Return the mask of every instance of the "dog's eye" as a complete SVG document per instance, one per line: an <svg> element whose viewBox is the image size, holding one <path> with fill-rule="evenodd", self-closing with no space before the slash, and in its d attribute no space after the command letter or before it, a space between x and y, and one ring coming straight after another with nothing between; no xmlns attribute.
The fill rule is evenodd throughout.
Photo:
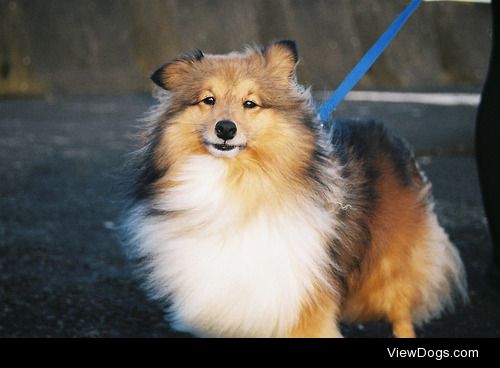
<svg viewBox="0 0 500 368"><path fill-rule="evenodd" d="M213 97L208 97L204 99L200 102L204 102L202 103L209 105L214 105L215 103L215 98Z"/></svg>
<svg viewBox="0 0 500 368"><path fill-rule="evenodd" d="M243 103L243 107L245 108L250 109L257 107L257 104L255 102L251 101L246 101Z"/></svg>

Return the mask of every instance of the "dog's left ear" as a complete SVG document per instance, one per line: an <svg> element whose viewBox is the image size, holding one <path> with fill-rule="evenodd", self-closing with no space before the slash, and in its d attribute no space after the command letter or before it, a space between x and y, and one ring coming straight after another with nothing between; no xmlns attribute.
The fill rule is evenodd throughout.
<svg viewBox="0 0 500 368"><path fill-rule="evenodd" d="M199 50L192 51L192 53L180 56L176 59L162 66L153 73L150 78L158 86L166 90L175 90L180 85L181 85L184 78L190 71L193 66L204 58L203 52Z"/></svg>
<svg viewBox="0 0 500 368"><path fill-rule="evenodd" d="M272 68L272 72L278 73L289 78L295 77L295 71L299 58L297 48L295 41L289 40L282 40L273 43L263 50L263 54L266 60L268 66Z"/></svg>

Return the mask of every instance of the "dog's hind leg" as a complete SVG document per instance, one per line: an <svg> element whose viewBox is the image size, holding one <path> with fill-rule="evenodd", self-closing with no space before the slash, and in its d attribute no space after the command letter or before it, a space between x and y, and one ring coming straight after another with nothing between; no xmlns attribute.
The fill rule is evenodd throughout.
<svg viewBox="0 0 500 368"><path fill-rule="evenodd" d="M389 313L388 318L392 325L392 330L394 337L401 338L415 338L416 336L413 325L411 313L409 312L408 308L401 307L395 308Z"/></svg>

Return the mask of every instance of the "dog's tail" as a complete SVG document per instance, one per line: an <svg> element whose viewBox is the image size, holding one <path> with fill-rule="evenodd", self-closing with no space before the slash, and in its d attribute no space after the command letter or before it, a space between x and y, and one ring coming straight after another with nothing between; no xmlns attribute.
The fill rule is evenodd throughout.
<svg viewBox="0 0 500 368"><path fill-rule="evenodd" d="M428 251L426 258L427 267L425 280L420 286L420 293L421 297L419 305L412 310L413 321L417 326L438 316L445 310L453 310L456 301L468 302L466 274L465 269L459 254L458 250L451 242L448 236L438 222L436 215L431 209L429 217L429 229L425 240Z"/></svg>

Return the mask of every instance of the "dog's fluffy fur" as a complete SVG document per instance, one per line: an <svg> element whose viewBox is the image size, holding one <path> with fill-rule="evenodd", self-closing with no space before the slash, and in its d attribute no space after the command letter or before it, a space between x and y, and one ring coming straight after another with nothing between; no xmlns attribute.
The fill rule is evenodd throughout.
<svg viewBox="0 0 500 368"><path fill-rule="evenodd" d="M385 319L391 322L395 337L414 337L413 326L438 315L457 294L466 298L464 269L458 253L439 224L433 210L429 184L403 141L387 133L383 127L374 123L335 122L329 130L320 127L312 105L309 91L296 83L297 52L293 41L279 41L263 49L250 48L243 52L224 55L204 55L199 51L162 66L151 78L160 86L159 103L150 113L143 146L136 154L135 165L137 174L125 228L129 254L138 260L151 296L166 303L167 315L174 328L200 336L311 337L340 336L337 322ZM238 130L233 139L222 140L215 131L215 124L221 120L233 120Z"/></svg>

